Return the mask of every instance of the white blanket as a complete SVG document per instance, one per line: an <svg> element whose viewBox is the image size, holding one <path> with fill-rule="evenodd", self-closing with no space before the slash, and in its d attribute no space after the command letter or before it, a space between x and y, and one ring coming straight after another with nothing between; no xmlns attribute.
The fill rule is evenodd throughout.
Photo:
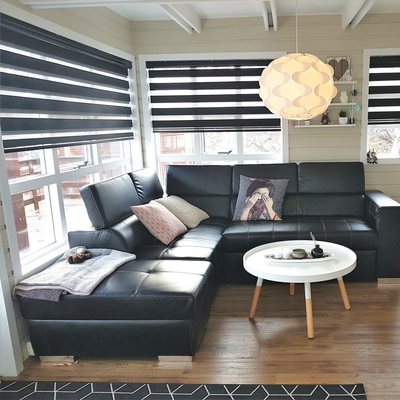
<svg viewBox="0 0 400 400"><path fill-rule="evenodd" d="M66 259L69 254L73 254L77 248L70 250L60 259L55 263L39 273L21 281L15 288L17 295L19 291L60 289L71 294L85 296L90 295L99 283L123 264L136 258L134 254L108 249L88 249L94 256L80 264L69 264Z"/></svg>

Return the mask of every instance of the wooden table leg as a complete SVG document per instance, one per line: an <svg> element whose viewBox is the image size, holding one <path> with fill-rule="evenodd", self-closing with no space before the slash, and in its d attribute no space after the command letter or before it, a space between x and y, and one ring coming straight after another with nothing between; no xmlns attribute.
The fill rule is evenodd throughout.
<svg viewBox="0 0 400 400"><path fill-rule="evenodd" d="M347 293L344 282L342 277L341 277L337 279L338 281L339 287L341 294L344 306L345 309L347 310L351 309L351 305L350 305Z"/></svg>
<svg viewBox="0 0 400 400"><path fill-rule="evenodd" d="M262 278L258 278L254 292L250 310L249 316L250 320L254 318L258 302L262 286L263 280Z"/></svg>
<svg viewBox="0 0 400 400"><path fill-rule="evenodd" d="M313 315L312 305L311 290L311 284L309 283L304 283L305 291L306 316L307 322L307 332L308 338L314 338L314 334Z"/></svg>
<svg viewBox="0 0 400 400"><path fill-rule="evenodd" d="M295 293L295 283L290 283L290 290L289 292L292 297Z"/></svg>

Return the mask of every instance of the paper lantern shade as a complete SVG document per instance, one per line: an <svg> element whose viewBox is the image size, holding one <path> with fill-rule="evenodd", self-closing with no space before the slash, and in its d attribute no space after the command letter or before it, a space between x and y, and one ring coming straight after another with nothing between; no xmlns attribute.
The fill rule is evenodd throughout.
<svg viewBox="0 0 400 400"><path fill-rule="evenodd" d="M333 81L333 68L329 65L324 63L315 56L307 53L292 53L274 60L264 69L260 78L260 89L259 94L266 107L273 113L287 119L300 120L306 120L311 119L323 113L328 107L333 97L338 93Z"/></svg>

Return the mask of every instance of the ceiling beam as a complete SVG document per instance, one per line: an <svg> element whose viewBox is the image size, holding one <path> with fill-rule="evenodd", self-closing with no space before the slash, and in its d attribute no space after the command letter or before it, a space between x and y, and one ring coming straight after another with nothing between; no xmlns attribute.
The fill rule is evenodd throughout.
<svg viewBox="0 0 400 400"><path fill-rule="evenodd" d="M269 31L269 19L268 12L267 1L262 1L261 5L262 9L262 13L264 24L265 31Z"/></svg>
<svg viewBox="0 0 400 400"><path fill-rule="evenodd" d="M354 0L346 2L345 10L342 15L342 29L346 29L349 28L354 29L361 21L368 12L376 0Z"/></svg>
<svg viewBox="0 0 400 400"><path fill-rule="evenodd" d="M196 13L189 5L185 4L170 4L170 5L180 17L198 33L201 33L201 20L200 18Z"/></svg>
<svg viewBox="0 0 400 400"><path fill-rule="evenodd" d="M278 28L277 12L276 1L275 0L270 0L271 11L272 15L272 20L274 32L278 30Z"/></svg>
<svg viewBox="0 0 400 400"><path fill-rule="evenodd" d="M366 0L366 1L363 6L352 21L350 25L351 29L354 29L362 20L374 4L376 0Z"/></svg>
<svg viewBox="0 0 400 400"><path fill-rule="evenodd" d="M175 9L172 5L168 4L161 4L160 6L172 20L173 20L187 32L191 34L192 34L193 30L192 26L185 21Z"/></svg>

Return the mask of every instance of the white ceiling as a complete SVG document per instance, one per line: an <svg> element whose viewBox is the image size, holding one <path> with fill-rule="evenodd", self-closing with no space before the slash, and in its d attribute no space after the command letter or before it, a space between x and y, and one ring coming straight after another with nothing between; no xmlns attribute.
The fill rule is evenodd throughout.
<svg viewBox="0 0 400 400"><path fill-rule="evenodd" d="M342 15L342 29L354 29L368 13L400 13L400 0L116 0L112 1L100 0L19 0L24 4L36 8L67 8L90 7L107 7L121 15L133 21L173 20L189 33L201 33L202 21L207 19L220 18L263 17L265 30L278 30L279 22L279 16L288 15L295 15L297 10L298 15L313 15L336 14Z"/></svg>
<svg viewBox="0 0 400 400"><path fill-rule="evenodd" d="M188 0L185 3L190 5L193 10L199 15L201 19L252 17L261 16L261 1L252 0L238 1L216 1L202 0L192 1ZM133 21L169 20L170 18L157 3L152 2L134 3L109 5L108 7L123 16ZM298 15L307 15L341 14L345 11L346 3L355 2L358 0L298 0ZM400 13L400 0L376 0L369 12L372 13L390 13L395 12ZM296 9L296 0L277 0L276 4L278 15L295 15ZM160 1L159 3L168 3L168 1ZM118 3L118 0L114 0L114 3ZM176 3L172 1L169 3Z"/></svg>

